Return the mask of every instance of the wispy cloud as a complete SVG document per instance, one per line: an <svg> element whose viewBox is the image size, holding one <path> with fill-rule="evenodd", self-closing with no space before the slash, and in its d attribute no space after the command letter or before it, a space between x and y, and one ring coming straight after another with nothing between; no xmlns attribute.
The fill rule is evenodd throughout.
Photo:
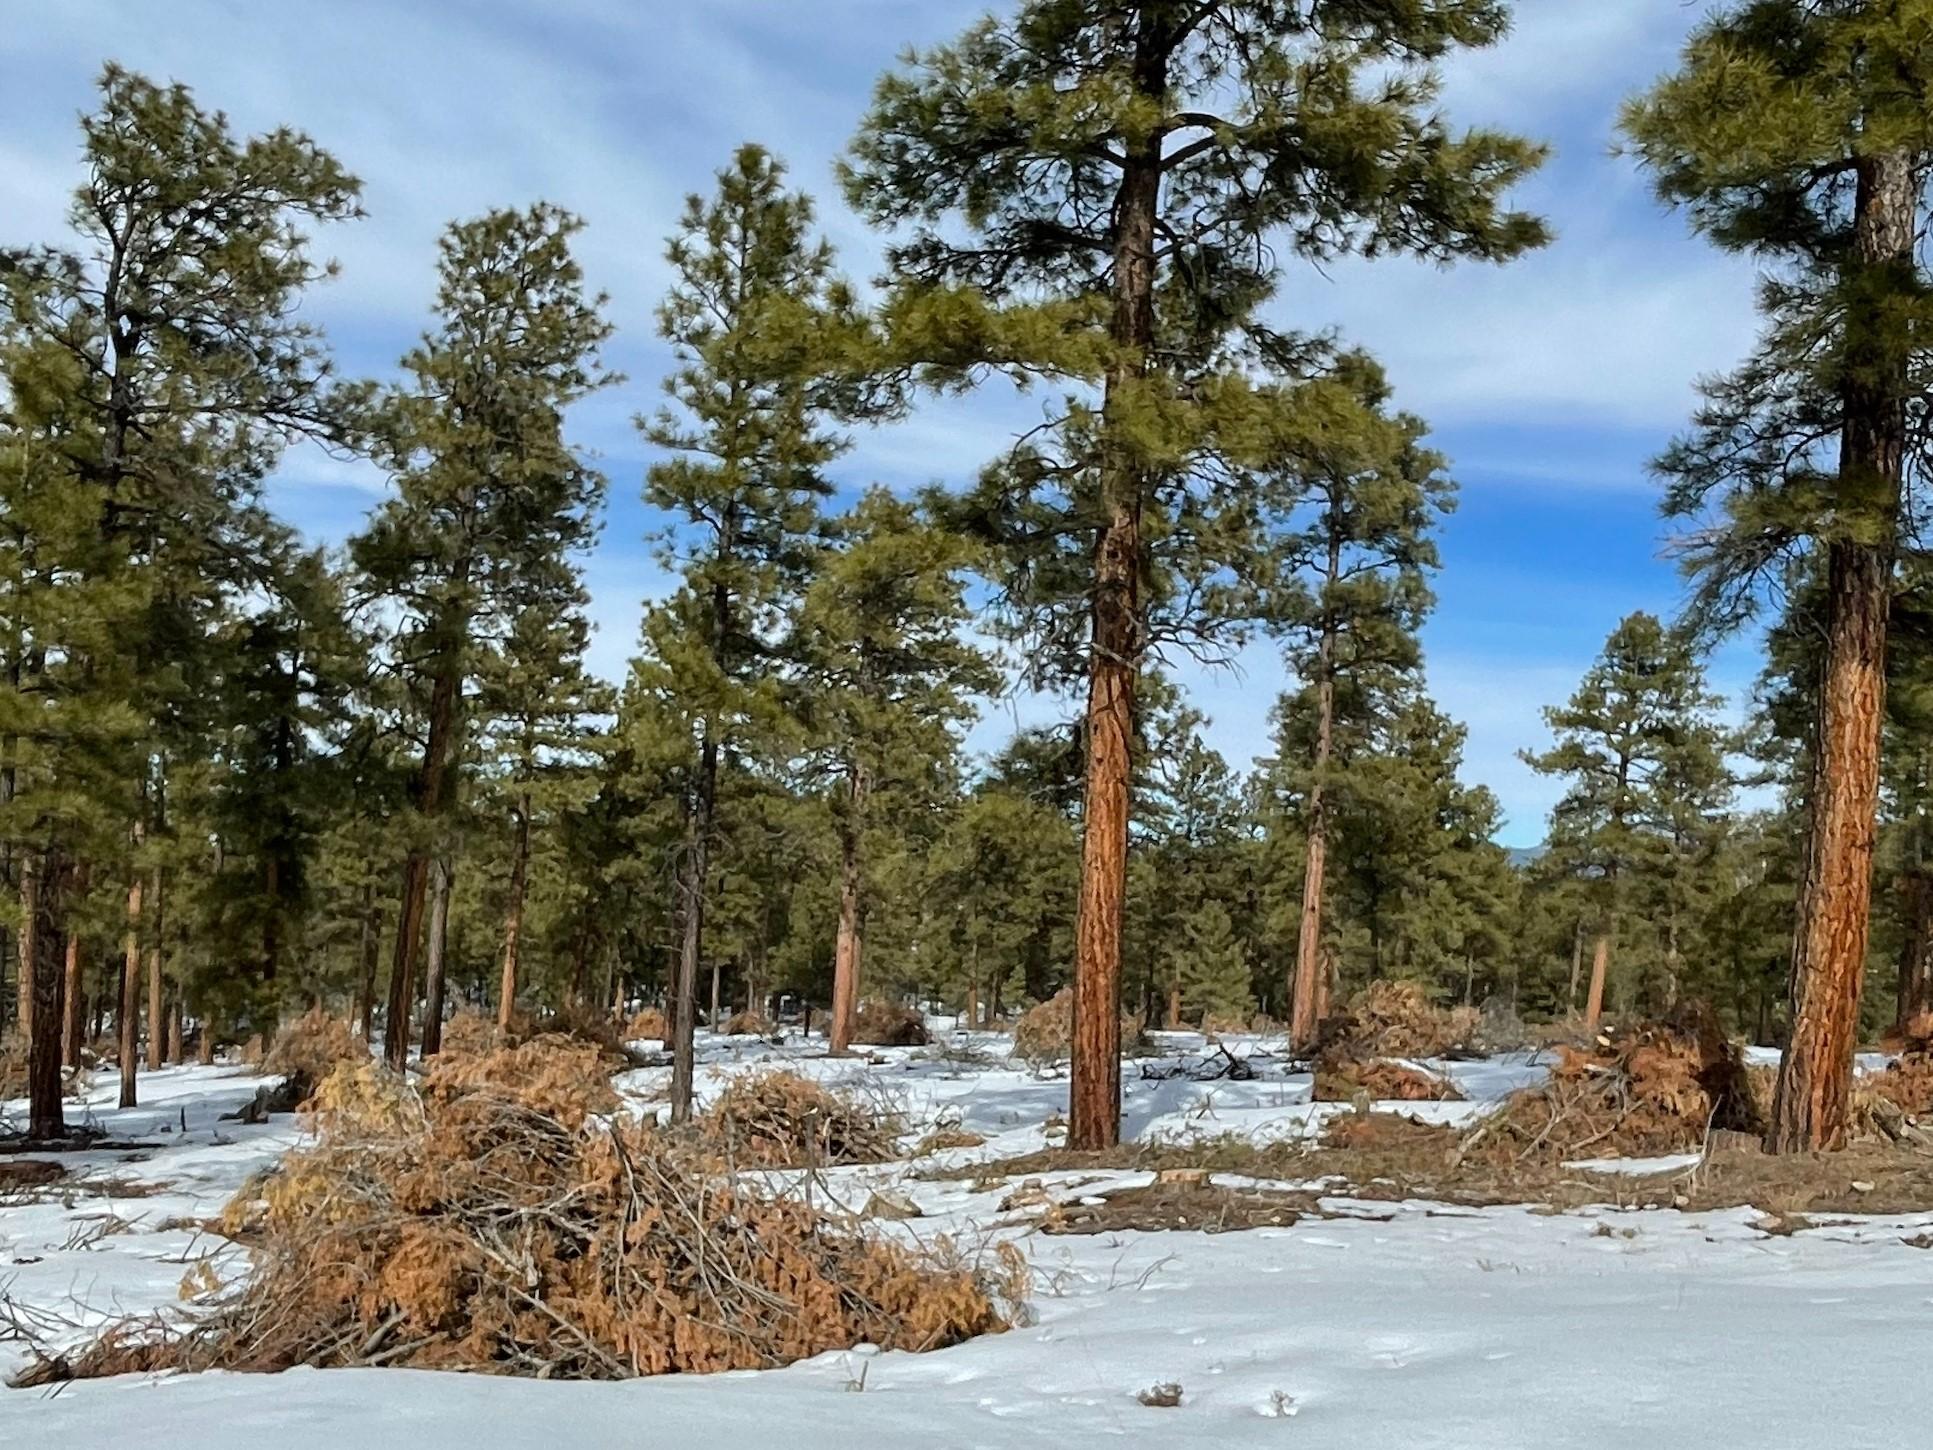
<svg viewBox="0 0 1933 1450"><path fill-rule="evenodd" d="M287 122L308 130L366 180L368 218L318 239L344 272L305 305L329 329L348 371L386 375L428 320L438 234L450 219L545 197L588 218L580 256L620 330L610 356L632 383L575 411L573 436L600 455L612 482L612 517L591 567L598 669L622 673L643 602L668 586L644 539L654 525L635 492L647 459L629 418L654 406L667 354L652 333L652 310L668 281L661 247L687 191L704 191L737 142L757 138L787 157L856 278L876 271L880 245L834 195L830 171L864 108L873 79L905 45L943 40L987 7L987 0L736 0L679 6L624 0L431 0L412 6L357 0L301 8L196 0L134 7L116 0L12 6L0 38L0 235L10 242L57 239L79 159L73 118L92 104L91 80L106 58L189 84L248 130ZM1736 359L1752 330L1749 269L1713 256L1660 211L1629 163L1610 154L1617 101L1664 69L1696 10L1649 0L1523 0L1510 41L1448 67L1444 106L1457 123L1505 126L1552 140L1557 155L1524 198L1554 221L1558 244L1506 269L1382 262L1290 271L1281 313L1302 327L1336 326L1385 358L1404 406L1425 414L1455 446L1472 506L1451 525L1431 638L1433 685L1471 729L1469 775L1495 783L1512 817L1512 839L1534 839L1551 792L1513 762L1540 705L1567 693L1626 600L1667 601L1677 591L1646 502L1642 462L1685 417L1694 378ZM932 404L905 422L862 436L838 472L845 485L961 483L1039 416L1040 399L990 392ZM384 487L375 472L305 451L291 455L271 492L280 509L320 540L340 540ZM1258 652L1236 673L1183 672L1230 760L1242 765L1266 748L1266 709L1283 682L1272 652ZM1061 703L1022 699L991 706L976 743L1061 711ZM1525 544L1527 523L1589 536L1590 555Z"/></svg>

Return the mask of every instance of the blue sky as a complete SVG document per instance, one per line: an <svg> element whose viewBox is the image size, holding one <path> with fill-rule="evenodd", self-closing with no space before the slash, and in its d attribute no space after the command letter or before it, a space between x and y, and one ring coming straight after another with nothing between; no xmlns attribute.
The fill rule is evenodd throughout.
<svg viewBox="0 0 1933 1450"><path fill-rule="evenodd" d="M248 130L286 122L306 129L365 180L368 219L318 238L343 275L308 301L348 371L384 374L425 323L437 233L450 218L545 197L588 219L581 256L620 330L610 357L632 380L574 416L575 439L600 454L612 486L605 538L589 564L600 670L617 675L633 648L640 604L665 586L643 536L653 523L637 498L646 458L628 419L654 403L666 356L652 334L651 311L667 280L660 249L685 192L703 189L739 140L758 139L788 159L855 277L874 272L878 242L837 202L830 174L878 75L904 46L943 40L985 9L987 0L422 0L407 6L364 0L300 6L200 0L138 5L112 0L0 0L0 239L58 240L66 195L77 180L76 114L91 105L91 82L103 59L186 83ZM1695 378L1738 359L1753 335L1750 270L1692 240L1612 146L1618 101L1665 70L1702 6L1646 0L1521 0L1510 40L1449 66L1444 107L1458 123L1506 126L1550 142L1556 155L1521 197L1553 222L1557 243L1513 267L1440 269L1396 261L1290 272L1282 314L1307 328L1332 325L1385 360L1402 406L1429 419L1463 489L1460 508L1443 530L1439 606L1426 632L1431 688L1471 730L1465 777L1492 785L1506 805L1509 844L1537 842L1556 788L1519 765L1514 752L1544 741L1538 709L1567 695L1618 618L1636 607L1669 614L1682 596L1644 464L1685 420ZM1027 401L993 395L924 409L907 423L863 438L838 471L847 485L959 480L1035 414ZM1240 767L1266 746L1266 713L1284 678L1269 651L1251 649L1236 671L1183 674L1219 748ZM368 471L308 455L291 457L273 485L277 509L319 539L337 540L354 527L383 485ZM1018 720L1047 719L1057 703L1015 699L993 705L975 740L990 746ZM1736 645L1714 661L1715 685L1737 698L1757 668L1750 646Z"/></svg>

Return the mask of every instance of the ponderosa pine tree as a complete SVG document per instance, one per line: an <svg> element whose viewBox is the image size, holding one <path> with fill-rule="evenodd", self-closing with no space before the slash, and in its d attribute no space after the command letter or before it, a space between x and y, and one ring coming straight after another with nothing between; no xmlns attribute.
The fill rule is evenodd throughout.
<svg viewBox="0 0 1933 1450"><path fill-rule="evenodd" d="M595 720L615 709L610 689L589 676L583 663L590 630L579 600L557 612L558 600L520 610L484 678L480 701L489 764L508 803L511 828L511 855L501 941L497 1021L500 1028L510 1029L521 975L534 827L538 816L551 823L588 801L595 788Z"/></svg>
<svg viewBox="0 0 1933 1450"><path fill-rule="evenodd" d="M192 674L176 645L199 636L193 625L269 582L259 488L285 446L299 437L340 444L353 433L364 390L335 385L318 332L299 316L300 293L331 270L313 259L302 225L356 216L357 182L306 137L287 129L238 140L222 115L201 110L186 87L161 87L111 65L100 78L101 107L81 121L88 174L69 212L74 248L21 251L4 274L13 372L7 388L36 426L56 430L28 443L62 536L26 540L32 575L61 585L63 607L23 649L33 679L21 684L44 707L62 700L66 724L43 716L32 733L53 767L42 778L71 802L94 787L97 816L121 815L121 830L96 831L88 860L97 873L143 869L123 844L141 834L144 787L164 779L171 708L191 693ZM75 840L53 823L72 812L22 804L17 788L11 809L32 813L37 947L50 965L62 959L59 909L75 869ZM118 732L119 763L103 771L103 731ZM38 1055L59 1054L59 1023L45 1025ZM123 1099L132 1100L137 1061L122 1053ZM58 1124L58 1103L35 1108L35 1121ZM122 1014L138 1015L138 998L128 993ZM58 1013L60 981L45 992Z"/></svg>
<svg viewBox="0 0 1933 1450"><path fill-rule="evenodd" d="M615 379L602 368L598 350L612 330L599 313L604 299L587 293L570 245L582 222L542 203L453 225L441 240L437 327L403 361L411 383L395 402L392 449L398 489L350 546L368 595L400 613L388 661L408 686L424 734L412 792L416 821L401 884L386 1017L385 1056L399 1070L406 1060L433 861L449 861L448 821L456 802L465 740L476 724L465 704L488 657L500 651L516 620L531 609L568 610L580 591L574 558L594 536L604 480L564 438L564 409ZM441 1023L426 1019L424 1051L436 1051Z"/></svg>
<svg viewBox="0 0 1933 1450"><path fill-rule="evenodd" d="M891 252L898 351L943 383L989 368L1077 379L1086 389L989 477L969 509L1006 548L1004 599L1043 679L1085 683L1087 767L1069 1146L1103 1148L1119 1136L1119 999L1137 677L1148 649L1228 625L1260 547L1247 475L1281 400L1250 386L1254 368L1299 371L1319 349L1269 331L1256 316L1289 258L1317 262L1349 252L1505 259L1542 240L1541 226L1502 204L1504 192L1539 160L1536 147L1494 132L1452 133L1436 107L1433 63L1454 49L1494 43L1506 25L1497 0L1417 0L1397 6L1272 0L1026 0L1011 17L990 18L884 79L854 147L847 188L855 207L878 224L913 229Z"/></svg>
<svg viewBox="0 0 1933 1450"><path fill-rule="evenodd" d="M1272 626L1286 639L1289 663L1312 697L1315 720L1304 798L1305 861L1290 1014L1290 1044L1303 1052L1314 1046L1323 947L1322 924L1331 805L1327 781L1334 753L1338 689L1361 696L1385 690L1421 667L1417 632L1434 599L1426 578L1439 562L1431 530L1454 503L1454 486L1443 474L1444 459L1423 446L1424 425L1414 417L1386 412L1388 389L1379 370L1365 358L1349 358L1338 373L1355 383L1356 399L1338 399L1338 426L1308 429L1307 441L1286 450L1275 484L1298 503L1283 548L1303 577L1283 593Z"/></svg>
<svg viewBox="0 0 1933 1450"><path fill-rule="evenodd" d="M1551 864L1590 884L1595 906L1585 1024L1595 1030L1603 1009L1613 945L1636 888L1657 890L1681 869L1681 854L1695 848L1690 819L1722 808L1732 788L1723 753L1724 734L1713 717L1720 702L1709 690L1689 637L1667 629L1652 615L1639 611L1622 620L1568 702L1543 712L1556 743L1544 752L1521 752L1531 769L1570 781L1565 795L1552 812L1549 839Z"/></svg>
<svg viewBox="0 0 1933 1450"><path fill-rule="evenodd" d="M839 899L829 1049L842 1053L850 1043L858 992L869 887L865 848L875 810L908 811L952 788L961 730L974 716L973 697L990 693L997 683L989 658L963 636L968 616L962 573L970 554L962 538L923 521L915 507L876 487L830 527L830 546L820 556L802 600L794 639L798 687L794 707L806 730L806 777L832 781L839 850Z"/></svg>
<svg viewBox="0 0 1933 1450"><path fill-rule="evenodd" d="M1747 616L1796 555L1805 555L1821 584L1824 649L1813 729L1809 835L1792 960L1792 1022L1766 1143L1774 1152L1837 1148L1846 1142L1857 1020L1867 952L1884 704L1886 638L1911 467L1908 405L1925 391L1922 337L1933 314L1933 293L1917 250L1926 220L1926 178L1933 159L1933 62L1919 5L1849 0L1753 0L1724 6L1692 33L1678 70L1626 108L1622 125L1664 200L1687 207L1694 226L1722 248L1755 256L1769 269L1760 291L1765 325L1756 353L1737 372L1708 384L1694 427L1659 463L1670 484L1666 510L1697 529L1688 562L1701 580L1702 615L1721 626Z"/></svg>
<svg viewBox="0 0 1933 1450"><path fill-rule="evenodd" d="M678 277L659 311L659 328L679 359L665 386L674 406L639 423L648 441L670 455L648 469L645 499L675 520L664 536L667 562L684 576L677 598L648 615L645 692L658 695L690 731L680 897L683 932L670 1000L673 1036L672 1117L679 1122L690 1116L697 981L721 757L751 720L783 714L776 690L776 626L797 599L814 555L820 501L832 490L823 470L846 446L836 426L856 413L860 394L852 382L862 328L827 243L812 240L813 208L808 197L785 190L783 166L761 148L747 145L720 174L715 198L692 197L666 255Z"/></svg>

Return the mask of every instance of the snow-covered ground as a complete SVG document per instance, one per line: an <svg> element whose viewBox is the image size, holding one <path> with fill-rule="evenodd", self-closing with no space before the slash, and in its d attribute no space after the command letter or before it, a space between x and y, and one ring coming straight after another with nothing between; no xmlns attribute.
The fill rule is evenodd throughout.
<svg viewBox="0 0 1933 1450"><path fill-rule="evenodd" d="M859 1197L890 1182L923 1210L906 1232L1018 1233L1037 1270L1033 1324L928 1356L837 1354L775 1372L602 1384L561 1384L383 1370L119 1380L0 1394L0 1445L88 1446L132 1432L147 1450L304 1450L363 1445L417 1450L783 1443L789 1450L1192 1444L1482 1450L1516 1447L1894 1447L1914 1440L1933 1303L1933 1252L1908 1244L1933 1230L1933 1217L1847 1220L1781 1237L1758 1232L1753 1212L1482 1209L1325 1199L1334 1216L1228 1234L1030 1235L999 1207L1013 1186L922 1180L892 1165L843 1172L834 1185ZM88 1110L114 1128L160 1144L148 1157L100 1153L66 1160L90 1182L118 1177L168 1185L153 1197L95 1197L0 1207L0 1286L20 1304L85 1322L173 1303L182 1274L206 1253L225 1276L241 1267L232 1249L168 1221L207 1215L297 1136L289 1119L253 1128L217 1120L247 1098L257 1081L222 1068L183 1068L143 1077L144 1107L117 1116L111 1074L91 1085ZM899 1049L843 1062L736 1038L704 1042L701 1093L769 1060L892 1097L916 1126L953 1121L990 1138L952 1160L1004 1158L1054 1142L1067 1084L1006 1062L1000 1040L975 1038L978 1061ZM1202 1082L1161 1076L1202 1044L1185 1034L1163 1038L1148 1081L1126 1064L1126 1127L1135 1135L1303 1136L1335 1107L1308 1103L1308 1080L1259 1057L1255 1080ZM1493 1099L1540 1074L1521 1057L1447 1066L1473 1099ZM1149 1174L1052 1174L1048 1187L1090 1193L1148 1181ZM1144 1406L1140 1391L1178 1384L1178 1407ZM1442 1119L1482 1112L1482 1101L1423 1108ZM622 1084L647 1099L662 1074L642 1072ZM0 1372L19 1363L18 1348L0 1343Z"/></svg>

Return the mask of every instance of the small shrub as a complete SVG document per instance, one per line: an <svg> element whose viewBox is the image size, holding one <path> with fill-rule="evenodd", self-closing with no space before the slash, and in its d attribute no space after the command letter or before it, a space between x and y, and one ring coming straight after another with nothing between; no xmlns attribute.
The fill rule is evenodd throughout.
<svg viewBox="0 0 1933 1450"><path fill-rule="evenodd" d="M732 1165L758 1167L815 1167L884 1162L897 1155L898 1122L846 1092L836 1091L791 1072L777 1070L734 1077L699 1123L706 1140Z"/></svg>
<svg viewBox="0 0 1933 1450"><path fill-rule="evenodd" d="M855 1011L852 1040L861 1045L896 1047L919 1047L928 1045L932 1040L924 1016L916 1009L905 1005L869 999L860 1003Z"/></svg>

